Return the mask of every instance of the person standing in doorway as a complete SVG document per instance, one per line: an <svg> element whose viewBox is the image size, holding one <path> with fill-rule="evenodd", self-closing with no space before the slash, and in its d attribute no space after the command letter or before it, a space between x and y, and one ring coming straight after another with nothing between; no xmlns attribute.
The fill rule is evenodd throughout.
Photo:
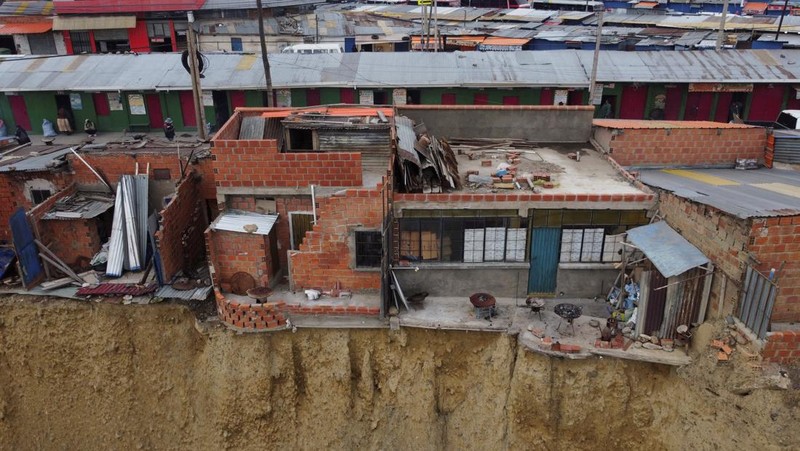
<svg viewBox="0 0 800 451"><path fill-rule="evenodd" d="M607 98L602 105L600 109L599 114L600 118L607 118L611 117L612 109L612 107L609 100Z"/></svg>
<svg viewBox="0 0 800 451"><path fill-rule="evenodd" d="M59 132L64 134L71 135L73 131L70 123L68 114L65 108L61 107L63 108L59 108L57 115L57 127Z"/></svg>

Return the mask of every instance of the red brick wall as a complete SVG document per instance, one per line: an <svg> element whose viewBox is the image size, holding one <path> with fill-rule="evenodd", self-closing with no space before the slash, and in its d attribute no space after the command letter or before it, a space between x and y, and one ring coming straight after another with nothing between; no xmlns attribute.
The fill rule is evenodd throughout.
<svg viewBox="0 0 800 451"><path fill-rule="evenodd" d="M230 278L238 272L244 272L252 275L258 286L269 286L272 270L269 249L269 238L263 235L209 230L206 233L207 244L209 248L210 264L213 268L212 277L216 287L220 287L224 291L230 291Z"/></svg>
<svg viewBox="0 0 800 451"><path fill-rule="evenodd" d="M362 185L361 153L331 152L324 153L308 152L279 153L276 140L214 140L213 145L214 171L217 187L305 187L311 184L333 187L353 187Z"/></svg>
<svg viewBox="0 0 800 451"><path fill-rule="evenodd" d="M733 164L737 158L750 158L763 159L767 136L764 128L722 128L718 129L708 128L685 129L681 128L669 129L631 129L627 128L620 130L603 127L596 127L595 136L598 142L620 165L671 165ZM613 130L620 134L614 135Z"/></svg>
<svg viewBox="0 0 800 451"><path fill-rule="evenodd" d="M178 182L181 176L180 165L176 154L172 153L106 153L83 153L82 157L114 187L122 175L133 175L138 161L140 174L144 172L150 163L150 177L152 178L154 169L168 169L171 181ZM204 199L216 199L216 194L211 159L202 159L196 164L190 165L186 172L189 173L192 169L201 176L201 182L198 187ZM75 182L82 185L92 185L101 183L95 175L76 156L70 155L69 160ZM182 164L187 164L187 160L190 149L182 150L183 157Z"/></svg>
<svg viewBox="0 0 800 451"><path fill-rule="evenodd" d="M215 295L218 315L221 320L228 325L236 329L246 331L262 331L270 329L278 329L285 328L287 324L286 318L284 313L285 307L285 302L270 302L262 304L255 304L241 303L226 299L222 293L215 289Z"/></svg>
<svg viewBox="0 0 800 451"><path fill-rule="evenodd" d="M800 362L800 331L781 331L779 332L769 332L767 335L767 342L761 353L763 358L767 361L783 364L790 364Z"/></svg>
<svg viewBox="0 0 800 451"><path fill-rule="evenodd" d="M749 235L749 222L725 214L714 208L683 199L663 190L659 195L659 211L669 225L675 229L709 258L716 265L709 305L709 318L733 312L738 300L738 285L743 281ZM725 291L725 298L723 304L724 311L720 313L720 297ZM726 278L729 282L723 290L721 285Z"/></svg>
<svg viewBox="0 0 800 451"><path fill-rule="evenodd" d="M291 268L291 276L296 289L312 288L332 289L338 281L342 289L355 291L380 289L381 272L371 271L358 271L351 268L351 263L354 259L350 247L352 233L356 227L379 230L382 224L383 201L380 189L371 189L347 190L343 197L319 198L318 219L312 232L308 232L299 250L290 252Z"/></svg>
<svg viewBox="0 0 800 451"><path fill-rule="evenodd" d="M160 213L160 229L156 234L156 239L160 254L165 281L170 281L187 264L192 271L204 256L203 234L208 224L205 212L205 206L200 196L201 177L195 173L190 173L185 180L178 185L174 198Z"/></svg>
<svg viewBox="0 0 800 451"><path fill-rule="evenodd" d="M789 217L753 219L749 249L751 253L761 264L756 268L763 273L769 273L771 268L779 269L784 261L785 265L779 276L778 282L779 290L772 313L772 322L800 322L800 216Z"/></svg>
<svg viewBox="0 0 800 451"><path fill-rule="evenodd" d="M0 241L11 241L11 233L9 225L10 218L19 207L23 207L26 211L31 209L34 205L25 197L25 182L35 179L42 179L47 180L53 183L57 190L62 190L70 184L70 178L68 173L62 171L54 172L24 172L0 173Z"/></svg>
<svg viewBox="0 0 800 451"><path fill-rule="evenodd" d="M46 220L42 220L43 215L51 209L57 201L75 193L77 185L73 184L55 194L28 212L28 216L35 232L43 243L60 259L73 268L82 269L88 269L88 263L91 258L100 248L101 242L96 219Z"/></svg>

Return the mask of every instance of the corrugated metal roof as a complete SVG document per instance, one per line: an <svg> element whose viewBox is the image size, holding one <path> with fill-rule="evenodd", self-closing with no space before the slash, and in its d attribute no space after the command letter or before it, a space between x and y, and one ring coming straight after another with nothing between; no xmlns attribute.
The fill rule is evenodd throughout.
<svg viewBox="0 0 800 451"><path fill-rule="evenodd" d="M211 230L218 231L228 231L242 233L249 233L243 227L247 225L253 225L257 226L257 230L252 234L263 235L268 235L273 227L278 218L278 215L267 215L249 212L232 210L222 213L210 226Z"/></svg>
<svg viewBox="0 0 800 451"><path fill-rule="evenodd" d="M698 249L679 234L664 221L634 228L627 231L627 240L641 250L645 255L656 267L663 276L667 278L679 275L689 270L709 262L708 258Z"/></svg>
<svg viewBox="0 0 800 451"><path fill-rule="evenodd" d="M165 299L199 300L203 300L207 299L212 289L212 286L195 288L190 290L176 290L170 285L164 285L156 291L154 295L157 297Z"/></svg>
<svg viewBox="0 0 800 451"><path fill-rule="evenodd" d="M640 173L640 179L645 184L672 192L677 196L710 206L740 218L793 216L800 215L800 173L795 171L771 169L744 170L726 169L703 169L667 172L663 170L643 169ZM731 183L719 184L720 179ZM704 182L704 178L709 179L715 183Z"/></svg>
<svg viewBox="0 0 800 451"><path fill-rule="evenodd" d="M52 209L43 215L43 219L47 220L70 219L90 219L96 217L105 212L114 206L114 196L103 193L77 193L60 200L56 202Z"/></svg>
<svg viewBox="0 0 800 451"><path fill-rule="evenodd" d="M117 296L124 295L139 296L151 293L155 291L158 285L154 284L146 286L140 286L132 284L101 283L95 286L86 287L82 287L77 290L77 295L83 296L94 295Z"/></svg>
<svg viewBox="0 0 800 451"><path fill-rule="evenodd" d="M42 171L49 170L65 163L65 156L71 152L70 148L64 147L45 154L32 155L28 156L21 160L18 159L10 162L2 162L3 166L0 168L0 172L31 171Z"/></svg>
<svg viewBox="0 0 800 451"><path fill-rule="evenodd" d="M0 16L13 16L26 15L24 16L52 15L54 10L53 6L53 2L48 0L49 1L10 1L0 2Z"/></svg>
<svg viewBox="0 0 800 451"><path fill-rule="evenodd" d="M308 55L296 54L274 54L269 56L274 88L339 87L378 88L397 87L494 87L503 86L526 87L547 86L588 87L592 63L592 52L576 50L481 52L412 52L390 53L374 52ZM88 91L187 90L191 88L190 77L181 64L180 54L155 53L135 55L73 55L39 59L17 59L0 62L0 92L35 91ZM800 50L727 50L722 52L683 51L643 52L602 51L598 71L598 81L605 82L687 83L694 82L737 83L796 83L800 76ZM262 66L252 54L207 54L210 63L202 83L206 90L244 89L263 89L265 84Z"/></svg>
<svg viewBox="0 0 800 451"><path fill-rule="evenodd" d="M670 121L664 120L660 121L652 120L609 119L593 119L593 126L618 129L724 129L755 128L757 127L744 124L738 124L707 121Z"/></svg>
<svg viewBox="0 0 800 451"><path fill-rule="evenodd" d="M8 23L0 26L0 35L29 34L38 34L45 33L53 29L53 23L48 20L47 21L24 23Z"/></svg>

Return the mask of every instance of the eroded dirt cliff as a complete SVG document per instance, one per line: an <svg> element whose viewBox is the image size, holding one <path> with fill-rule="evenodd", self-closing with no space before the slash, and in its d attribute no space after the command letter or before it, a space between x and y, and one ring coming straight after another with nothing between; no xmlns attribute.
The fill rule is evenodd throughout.
<svg viewBox="0 0 800 451"><path fill-rule="evenodd" d="M798 418L798 391L753 390L746 397L732 393L730 384L747 384L735 378L734 368L719 368L712 360L701 357L692 366L678 371L662 366L610 359L575 361L554 359L531 353L517 345L515 337L502 334L416 330L307 330L242 336L219 327L198 327L190 310L176 305L126 306L8 298L0 300L0 446L4 449L320 449L656 449L799 449L800 438L794 427Z"/></svg>

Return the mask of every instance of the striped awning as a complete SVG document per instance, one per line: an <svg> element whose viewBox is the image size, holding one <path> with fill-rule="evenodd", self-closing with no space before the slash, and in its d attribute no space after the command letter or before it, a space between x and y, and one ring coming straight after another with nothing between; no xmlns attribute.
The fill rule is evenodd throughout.
<svg viewBox="0 0 800 451"><path fill-rule="evenodd" d="M30 34L38 34L47 32L53 29L53 23L50 21L43 21L45 22L23 23L11 23L0 25L0 35Z"/></svg>
<svg viewBox="0 0 800 451"><path fill-rule="evenodd" d="M72 16L66 17L58 16L54 18L53 29L57 31L64 30L90 30L113 29L127 29L136 27L136 16Z"/></svg>

